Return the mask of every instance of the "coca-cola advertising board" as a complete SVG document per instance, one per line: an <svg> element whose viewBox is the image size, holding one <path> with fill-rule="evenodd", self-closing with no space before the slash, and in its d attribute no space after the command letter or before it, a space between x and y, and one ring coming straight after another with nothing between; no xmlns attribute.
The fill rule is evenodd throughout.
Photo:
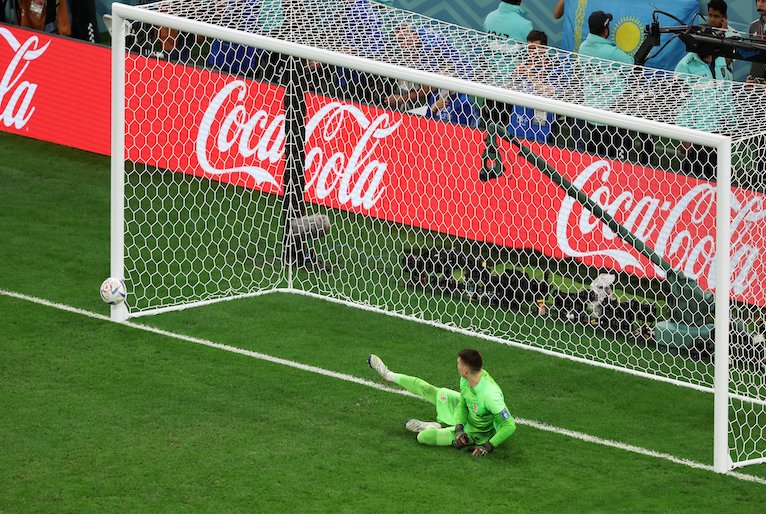
<svg viewBox="0 0 766 514"><path fill-rule="evenodd" d="M0 25L0 130L76 148L108 155L110 142L110 70L111 62L109 49L71 39Z"/></svg>
<svg viewBox="0 0 766 514"><path fill-rule="evenodd" d="M655 277L663 274L517 154L508 143L500 143L505 173L495 181L481 182L478 178L485 141L485 132L412 115L343 102L308 93L306 123L306 201L462 237L517 248L530 248L556 258L573 257L588 265L629 272L642 277ZM279 194L283 184L285 144L284 88L157 60L131 55L126 64L126 153L131 160ZM708 289L715 289L715 185L693 178L536 143L525 143L669 262ZM766 244L764 196L744 190L732 190L732 298L766 306L761 277L765 269L760 253ZM34 93L23 110L7 94L30 80L33 63L41 68L36 90L58 87L42 57L64 43L101 52L103 58L90 57L89 65L104 61L101 84L108 84L109 54L106 49L39 35L28 47L33 52L2 86L3 126L7 119L31 128L51 105L38 103ZM109 120L108 103L73 88L59 99L85 117ZM3 66L33 33L15 30L15 51L0 53ZM91 132L70 145L108 154L108 129L97 149L85 146ZM81 59L75 51L51 67ZM57 131L65 132L68 126L62 121Z"/></svg>

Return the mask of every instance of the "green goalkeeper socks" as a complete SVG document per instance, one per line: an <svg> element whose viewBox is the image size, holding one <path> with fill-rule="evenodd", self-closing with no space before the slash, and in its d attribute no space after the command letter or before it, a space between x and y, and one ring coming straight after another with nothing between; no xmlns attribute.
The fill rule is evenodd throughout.
<svg viewBox="0 0 766 514"><path fill-rule="evenodd" d="M434 429L427 429L417 434L417 441L421 444L431 446L451 446L454 438L455 431L454 427L446 427L448 428Z"/></svg>
<svg viewBox="0 0 766 514"><path fill-rule="evenodd" d="M396 373L394 373L393 382L403 388L422 397L432 404L436 406L438 388L419 378Z"/></svg>

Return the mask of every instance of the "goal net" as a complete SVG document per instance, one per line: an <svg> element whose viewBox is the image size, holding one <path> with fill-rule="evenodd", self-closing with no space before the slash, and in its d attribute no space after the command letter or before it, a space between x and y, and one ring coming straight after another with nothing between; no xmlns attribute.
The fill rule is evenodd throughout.
<svg viewBox="0 0 766 514"><path fill-rule="evenodd" d="M759 120L766 106L764 88L590 58L546 47L542 35L533 33L528 41L511 41L363 0L168 0L140 7L114 5L112 274L126 278L129 300L112 311L115 320L278 291L323 298L715 394L715 465L719 472L766 458L764 311L764 136Z"/></svg>

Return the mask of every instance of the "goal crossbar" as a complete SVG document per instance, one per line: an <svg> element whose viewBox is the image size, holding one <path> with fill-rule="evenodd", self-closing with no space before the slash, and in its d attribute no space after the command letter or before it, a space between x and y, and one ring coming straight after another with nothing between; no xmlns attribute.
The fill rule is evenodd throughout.
<svg viewBox="0 0 766 514"><path fill-rule="evenodd" d="M731 144L731 137L655 121L637 118L609 111L574 105L517 91L393 64L277 39L259 34L248 33L203 22L123 4L114 3L112 16L120 18L119 23L127 19L156 25L241 44L346 68L456 91L500 102L518 103L564 116L569 116L599 123L606 123L629 130L641 131L715 148Z"/></svg>

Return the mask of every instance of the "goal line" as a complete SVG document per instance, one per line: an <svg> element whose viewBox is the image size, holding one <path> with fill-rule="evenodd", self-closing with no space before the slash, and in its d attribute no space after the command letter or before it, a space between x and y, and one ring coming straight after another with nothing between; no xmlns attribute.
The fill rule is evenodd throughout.
<svg viewBox="0 0 766 514"><path fill-rule="evenodd" d="M254 358L263 361L281 365L391 393L423 400L418 396L403 390L389 387L382 384L343 373L305 364L259 352L255 352L205 339L177 333L130 321L120 322L120 325L174 339ZM521 425L590 443L625 451L666 461L691 468L715 473L713 466L636 446L579 432L557 427L537 421L524 418L515 418L516 422ZM21 300L102 321L112 322L109 316L37 297L0 288L0 295L10 298ZM724 474L738 480L766 485L766 479L743 473L730 471Z"/></svg>

